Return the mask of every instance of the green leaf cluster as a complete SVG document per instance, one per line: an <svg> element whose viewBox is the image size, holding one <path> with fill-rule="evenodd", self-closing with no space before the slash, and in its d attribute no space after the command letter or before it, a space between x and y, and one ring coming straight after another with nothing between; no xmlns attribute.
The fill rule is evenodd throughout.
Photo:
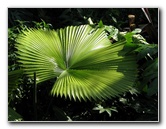
<svg viewBox="0 0 166 129"><path fill-rule="evenodd" d="M126 33L124 37L126 38L127 42L125 46L125 50L129 52L127 53L135 53L137 58L137 61L139 65L138 67L139 71L139 76L138 80L136 84L136 86L140 91L145 93L149 96L151 96L157 94L158 92L159 87L158 86L158 45L156 44L149 44L144 37L139 34L134 33L137 31L132 31L134 32L130 32Z"/></svg>
<svg viewBox="0 0 166 129"><path fill-rule="evenodd" d="M97 107L94 107L93 110L98 110L100 114L101 113L105 113L104 112L108 113L109 117L111 117L112 113L112 111L117 112L118 112L116 109L116 107L110 107L112 108L106 107L104 107L99 104L98 103Z"/></svg>

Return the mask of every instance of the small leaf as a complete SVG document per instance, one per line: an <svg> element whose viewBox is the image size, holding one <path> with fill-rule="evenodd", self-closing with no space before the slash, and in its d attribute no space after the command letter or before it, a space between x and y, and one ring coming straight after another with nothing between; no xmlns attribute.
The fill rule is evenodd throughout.
<svg viewBox="0 0 166 129"><path fill-rule="evenodd" d="M132 33L137 34L137 33L141 33L142 29L138 28L137 28L133 30Z"/></svg>
<svg viewBox="0 0 166 129"><path fill-rule="evenodd" d="M127 99L123 98L119 98L119 101L123 103L123 104L127 104Z"/></svg>
<svg viewBox="0 0 166 129"><path fill-rule="evenodd" d="M92 25L94 24L90 16L88 19L89 24Z"/></svg>
<svg viewBox="0 0 166 129"><path fill-rule="evenodd" d="M117 23L117 22L116 18L112 16L113 21L116 23Z"/></svg>
<svg viewBox="0 0 166 129"><path fill-rule="evenodd" d="M104 27L102 20L100 20L98 24L99 29L100 28Z"/></svg>
<svg viewBox="0 0 166 129"><path fill-rule="evenodd" d="M102 106L99 104L96 105L98 106L92 109L95 110L99 110L99 112L100 114L105 112L108 113L109 117L111 117L112 113L111 115L111 111L118 112L116 109L116 107L110 107L112 108L106 107L106 108Z"/></svg>

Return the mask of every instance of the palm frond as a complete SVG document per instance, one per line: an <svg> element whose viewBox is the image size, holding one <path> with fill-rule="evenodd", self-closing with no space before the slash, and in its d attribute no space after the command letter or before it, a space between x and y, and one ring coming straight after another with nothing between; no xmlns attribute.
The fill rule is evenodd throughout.
<svg viewBox="0 0 166 129"><path fill-rule="evenodd" d="M111 44L106 34L103 29L94 29L88 25L83 25L79 26L69 26L63 29L56 30L45 30L29 29L28 31L24 31L24 34L20 35L17 40L18 44L17 45L19 61L24 69L26 74L32 77L35 71L37 75L37 83L45 81L49 79L57 77L57 79L51 91L53 95L59 96L76 100L88 100L104 99L117 96L130 89L134 82L137 74L135 57L133 55L127 56L123 48L126 41L121 41Z"/></svg>

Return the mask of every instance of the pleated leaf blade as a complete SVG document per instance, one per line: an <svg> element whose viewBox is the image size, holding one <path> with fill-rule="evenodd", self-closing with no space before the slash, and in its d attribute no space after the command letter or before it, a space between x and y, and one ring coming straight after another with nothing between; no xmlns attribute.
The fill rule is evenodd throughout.
<svg viewBox="0 0 166 129"><path fill-rule="evenodd" d="M79 26L69 26L63 29L56 30L44 30L30 29L24 32L24 34L19 36L17 40L18 43L16 47L18 50L18 55L19 61L24 70L26 75L32 76L35 71L37 75L37 83L38 83L57 77L57 79L50 93L55 96L59 96L67 98L81 101L82 100L90 100L105 99L117 96L129 90L133 84L136 78L137 72L137 67L135 57L134 55L127 56L123 48L126 42L125 40L121 41L111 44L105 32L102 28L97 29L97 30L88 25L83 25Z"/></svg>

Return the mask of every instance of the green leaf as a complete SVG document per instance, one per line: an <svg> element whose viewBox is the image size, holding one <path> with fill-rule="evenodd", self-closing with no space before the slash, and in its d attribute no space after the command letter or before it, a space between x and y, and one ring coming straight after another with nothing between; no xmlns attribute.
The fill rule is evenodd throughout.
<svg viewBox="0 0 166 129"><path fill-rule="evenodd" d="M150 56L156 55L154 54L157 54L158 50L158 46L154 44L139 44L137 49L133 50L136 52L140 52L138 54L138 60L139 60L147 56L153 60L154 59Z"/></svg>
<svg viewBox="0 0 166 129"><path fill-rule="evenodd" d="M148 43L147 43L144 37L139 34L136 34L132 36L132 39L134 43L139 44L139 43L142 44L150 44Z"/></svg>
<svg viewBox="0 0 166 129"><path fill-rule="evenodd" d="M104 25L101 19L98 24L99 29L100 28L104 27Z"/></svg>
<svg viewBox="0 0 166 129"><path fill-rule="evenodd" d="M123 36L126 40L126 43L124 47L124 51L128 52L126 53L132 53L137 47L138 49L138 45L134 43L133 42L132 36L135 34L131 32L127 32L129 33L124 34L126 33L122 34L124 33L120 33L120 35L123 39Z"/></svg>
<svg viewBox="0 0 166 129"><path fill-rule="evenodd" d="M22 35L19 36L16 47L18 50L17 54L22 67L27 75L32 76L34 72L36 72L37 78L37 83L38 83L57 77L57 79L50 93L54 96L59 96L76 100L90 100L105 99L117 96L129 90L132 86L136 78L137 74L137 67L136 60L134 55L130 55L126 56L126 51L123 50L126 41L124 40L119 41L113 44L111 44L103 28L95 29L88 25L83 25L79 26L69 26L63 29L53 30L49 30L29 29L28 31L24 31Z"/></svg>
<svg viewBox="0 0 166 129"><path fill-rule="evenodd" d="M153 76L156 77L158 76L158 62L158 58L154 59L156 60L149 61L149 63L147 64L149 64L146 68L143 74L144 74L145 77L150 77L152 75L157 75L157 76ZM152 79L154 78L150 78L148 79Z"/></svg>
<svg viewBox="0 0 166 129"><path fill-rule="evenodd" d="M112 16L112 19L116 24L117 22L116 18Z"/></svg>
<svg viewBox="0 0 166 129"><path fill-rule="evenodd" d="M157 78L153 80L150 85L148 89L147 94L149 96L151 96L157 93L158 93L158 78Z"/></svg>
<svg viewBox="0 0 166 129"><path fill-rule="evenodd" d="M88 22L90 25L94 25L93 21L92 21L91 17L88 18Z"/></svg>
<svg viewBox="0 0 166 129"><path fill-rule="evenodd" d="M19 114L14 110L10 107L8 107L8 121L22 121L23 119L21 115Z"/></svg>
<svg viewBox="0 0 166 129"><path fill-rule="evenodd" d="M132 37L134 34L132 32L129 32L123 36L125 37L128 44L134 43L133 42Z"/></svg>
<svg viewBox="0 0 166 129"><path fill-rule="evenodd" d="M23 70L19 69L20 70L16 70L8 72L8 97L10 98L13 93L13 91L17 89L19 81L19 79L23 74Z"/></svg>
<svg viewBox="0 0 166 129"><path fill-rule="evenodd" d="M108 38L111 39L111 38L115 40L116 41L118 41L119 30L113 26L105 26L105 29L108 34Z"/></svg>

